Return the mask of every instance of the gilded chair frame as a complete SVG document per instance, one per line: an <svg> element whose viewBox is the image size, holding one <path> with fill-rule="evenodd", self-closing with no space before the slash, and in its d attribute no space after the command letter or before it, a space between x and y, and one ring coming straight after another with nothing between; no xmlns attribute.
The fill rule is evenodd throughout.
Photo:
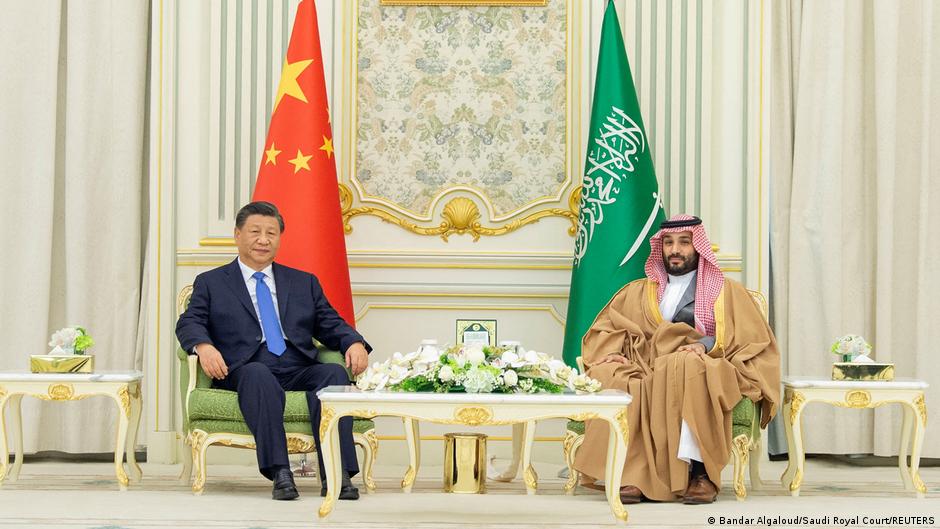
<svg viewBox="0 0 940 529"><path fill-rule="evenodd" d="M191 428L180 435L185 446L190 446L191 457L182 457L183 466L179 479L183 483L192 483L193 494L200 495L204 492L207 477L206 454L208 448L214 445L255 450L256 446L254 436L232 432L209 432L196 428ZM374 464L378 449L378 441L374 428L361 433L353 432L354 442L363 452L362 478L366 491L371 494L375 492L376 486L373 476ZM196 355L189 355L179 349L178 353L186 354L188 376L185 394L181 402L181 409L184 418L189 417L189 409L190 396L196 388L200 366ZM315 442L312 435L288 432L286 436L289 454L306 454L315 452ZM178 315L184 311L189 302L193 289L192 285L187 285L180 292L177 298ZM182 376L182 358L176 373L178 381Z"/></svg>

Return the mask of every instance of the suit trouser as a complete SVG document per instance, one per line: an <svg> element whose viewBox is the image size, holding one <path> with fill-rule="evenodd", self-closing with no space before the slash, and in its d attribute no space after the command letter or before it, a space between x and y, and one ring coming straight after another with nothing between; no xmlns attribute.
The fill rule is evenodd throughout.
<svg viewBox="0 0 940 529"><path fill-rule="evenodd" d="M319 432L321 408L316 392L330 385L348 385L350 381L344 366L337 364L324 364L311 360L288 342L286 351L279 357L269 352L264 343L256 354L244 364L230 371L225 379L213 381L214 387L237 391L240 409L248 427L255 439L258 463L261 474L271 480L277 468L289 466L284 419L286 391L305 391L317 454L320 476L326 476L323 460ZM338 420L342 467L352 476L359 472L352 432L353 420L351 416Z"/></svg>

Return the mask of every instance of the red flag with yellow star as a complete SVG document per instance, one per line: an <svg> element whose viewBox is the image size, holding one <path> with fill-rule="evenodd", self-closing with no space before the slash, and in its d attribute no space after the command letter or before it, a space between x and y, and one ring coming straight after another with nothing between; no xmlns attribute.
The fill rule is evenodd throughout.
<svg viewBox="0 0 940 529"><path fill-rule="evenodd" d="M314 0L303 0L298 8L278 89L253 199L273 202L286 220L277 259L279 263L316 274L330 303L349 324L355 324L335 162L333 156L332 135L315 4Z"/></svg>

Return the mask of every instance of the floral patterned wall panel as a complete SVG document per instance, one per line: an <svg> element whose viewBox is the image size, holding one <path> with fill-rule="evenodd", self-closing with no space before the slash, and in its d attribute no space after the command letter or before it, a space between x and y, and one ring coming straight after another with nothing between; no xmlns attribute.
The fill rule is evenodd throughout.
<svg viewBox="0 0 940 529"><path fill-rule="evenodd" d="M436 199L455 186L471 192L487 203L492 220L507 219L546 197L560 198L568 182L566 154L567 97L566 74L568 19L566 0L549 0L545 7L467 7L421 6L397 7L380 4L380 0L360 0L357 16L356 154L353 177L363 199L381 202L415 219L430 220Z"/></svg>

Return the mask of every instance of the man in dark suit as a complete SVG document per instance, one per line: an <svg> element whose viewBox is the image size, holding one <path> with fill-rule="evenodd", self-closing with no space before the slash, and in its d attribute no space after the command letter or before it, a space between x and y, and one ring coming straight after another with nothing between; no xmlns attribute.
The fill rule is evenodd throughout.
<svg viewBox="0 0 940 529"><path fill-rule="evenodd" d="M350 384L347 372L342 365L318 362L314 337L327 347L344 353L347 367L356 376L366 368L371 348L360 335L338 315L326 298L316 276L274 262L285 224L276 207L268 202L251 202L237 213L234 235L239 257L227 265L202 273L196 277L190 304L177 323L176 334L183 349L198 356L203 370L213 381L213 387L236 391L241 411L255 439L260 473L273 481L273 499L287 500L299 497L289 465L283 418L286 391L306 391L321 477L325 475L319 440L320 404L315 392L327 386ZM352 417L345 417L338 422L344 475L339 499L358 499L358 491L348 479L359 471L352 435ZM324 479L321 495L326 491Z"/></svg>

